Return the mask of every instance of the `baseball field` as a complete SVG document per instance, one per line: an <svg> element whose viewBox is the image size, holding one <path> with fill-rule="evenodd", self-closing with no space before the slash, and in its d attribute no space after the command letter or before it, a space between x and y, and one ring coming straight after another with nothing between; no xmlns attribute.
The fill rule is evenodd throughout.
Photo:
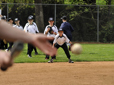
<svg viewBox="0 0 114 85"><path fill-rule="evenodd" d="M70 52L71 54L71 59L75 62L73 63L68 63L68 60L64 52L61 48L59 50L58 48L57 59L53 61L55 62L53 63L47 63L48 60L44 60L45 56L42 52L38 50L39 54L40 55L34 55L34 50L32 54L33 57L31 58L27 57L26 53L27 49L26 43L24 49L22 52L16 59L15 57L15 61L14 65L5 72L0 71L0 85L113 85L114 83L113 78L114 80L114 55L113 57L114 51L113 52L114 45L112 44L81 44L83 48L83 50L82 54L78 55L75 55Z"/></svg>

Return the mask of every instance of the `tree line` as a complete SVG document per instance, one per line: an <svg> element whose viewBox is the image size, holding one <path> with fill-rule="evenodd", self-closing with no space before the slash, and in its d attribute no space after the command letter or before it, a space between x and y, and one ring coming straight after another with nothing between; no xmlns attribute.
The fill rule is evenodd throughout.
<svg viewBox="0 0 114 85"><path fill-rule="evenodd" d="M68 21L71 23L75 30L73 33L73 41L78 41L85 42L83 41L89 42L93 42L97 41L97 21L98 17L97 15L98 11L97 0L47 0L49 1L43 0L0 0L1 4L0 7L1 7L3 11L2 13L5 15L7 15L7 8L8 10L8 16L13 18L17 17L20 18L21 22L22 25L24 26L27 21L27 17L30 15L34 15L35 19L35 21L37 24L39 28L40 32L43 32L45 27L48 23L48 18L51 17L55 17L55 5L56 7L56 24L58 28L62 22L60 18L61 16L65 15L68 17ZM114 35L113 22L114 21L113 16L114 6L109 6L114 1L110 0L104 0L108 6L103 6L99 6L99 41L102 42L112 42L114 41L113 36ZM3 3L17 3L15 4L5 4ZM22 4L19 4L20 3ZM48 5L49 4L51 5ZM67 4L69 5L66 5Z"/></svg>

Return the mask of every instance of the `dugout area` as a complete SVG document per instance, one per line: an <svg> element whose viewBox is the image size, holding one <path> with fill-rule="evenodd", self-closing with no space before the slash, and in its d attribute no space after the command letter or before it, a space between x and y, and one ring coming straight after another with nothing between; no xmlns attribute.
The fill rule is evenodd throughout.
<svg viewBox="0 0 114 85"><path fill-rule="evenodd" d="M114 83L113 78L114 80L114 63L113 61L109 62L108 61L106 62L78 62L72 63L64 62L46 63L15 63L12 67L7 70L9 71L4 72L0 71L0 85L113 85Z"/></svg>

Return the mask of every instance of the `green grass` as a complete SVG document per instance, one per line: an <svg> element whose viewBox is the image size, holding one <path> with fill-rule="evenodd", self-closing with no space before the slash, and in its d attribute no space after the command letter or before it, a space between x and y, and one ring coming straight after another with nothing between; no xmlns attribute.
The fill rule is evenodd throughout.
<svg viewBox="0 0 114 85"><path fill-rule="evenodd" d="M78 55L75 55L70 52L71 56L71 59L74 61L79 61L77 62L86 61L114 61L114 44L82 44L83 50L82 54ZM43 53L39 50L37 49L39 53L39 55L34 55L34 51L32 52L32 56L34 57L30 58L26 55L27 51L27 46L25 43L24 49L21 54L17 57L15 59L15 63L26 63L24 62L29 63L33 63L42 62L46 62L49 60L45 60L45 56L44 53ZM63 50L61 49L63 48L59 48L58 51L57 55L57 59L53 61L56 62L67 62L68 60Z"/></svg>

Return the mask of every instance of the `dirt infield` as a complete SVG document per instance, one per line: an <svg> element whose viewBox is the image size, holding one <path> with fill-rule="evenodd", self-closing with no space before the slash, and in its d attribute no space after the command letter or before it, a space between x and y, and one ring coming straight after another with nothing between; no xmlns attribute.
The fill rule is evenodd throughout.
<svg viewBox="0 0 114 85"><path fill-rule="evenodd" d="M9 69L5 72L0 71L0 85L114 85L114 62L76 62L72 64L73 63L63 62L65 63L60 63L56 62L58 63L22 63L14 64L14 66Z"/></svg>

